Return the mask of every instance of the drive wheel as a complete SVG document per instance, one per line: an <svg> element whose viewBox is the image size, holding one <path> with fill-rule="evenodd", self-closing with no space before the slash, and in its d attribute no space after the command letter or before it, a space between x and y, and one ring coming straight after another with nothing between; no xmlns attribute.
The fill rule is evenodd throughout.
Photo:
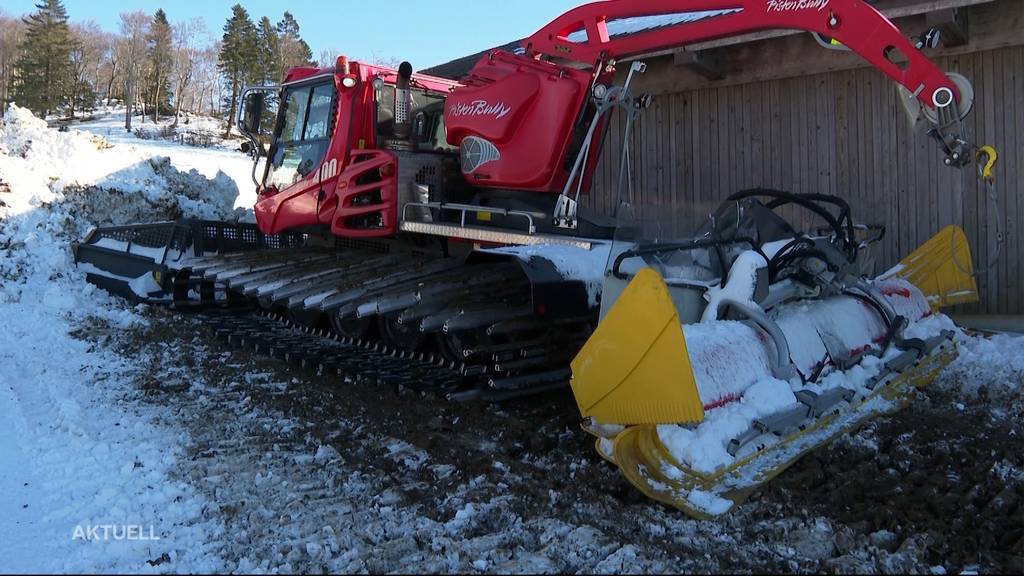
<svg viewBox="0 0 1024 576"><path fill-rule="evenodd" d="M355 316L349 316L341 319L337 313L330 313L330 324L332 329L338 336L357 340L365 338L368 334L371 323L371 318L358 318Z"/></svg>
<svg viewBox="0 0 1024 576"><path fill-rule="evenodd" d="M384 343L393 348L410 351L418 351L424 343L425 335L418 328L418 323L402 324L398 323L399 312L378 317L378 330Z"/></svg>
<svg viewBox="0 0 1024 576"><path fill-rule="evenodd" d="M441 354L446 360L458 363L465 363L477 360L490 361L486 358L482 359L473 357L472 354L466 355L479 346L490 343L490 339L483 330L470 330L451 333L437 333L438 348Z"/></svg>
<svg viewBox="0 0 1024 576"><path fill-rule="evenodd" d="M324 321L323 314L317 310L288 310L286 315L289 320L293 323L304 328L313 329L319 328Z"/></svg>

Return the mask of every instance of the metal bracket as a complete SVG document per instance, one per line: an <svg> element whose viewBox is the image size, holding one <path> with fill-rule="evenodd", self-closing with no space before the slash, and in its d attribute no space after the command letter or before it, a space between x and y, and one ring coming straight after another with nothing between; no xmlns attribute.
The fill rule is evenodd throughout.
<svg viewBox="0 0 1024 576"><path fill-rule="evenodd" d="M574 230L578 227L577 214L578 203L585 178L583 173L593 145L594 135L603 117L615 107L623 107L629 111L631 106L629 89L634 74L646 72L647 64L641 61L634 61L623 85L609 88L595 86L592 93L597 109L562 192L556 202L552 217L552 221L555 227ZM575 191L570 198L574 184Z"/></svg>
<svg viewBox="0 0 1024 576"><path fill-rule="evenodd" d="M578 225L577 214L578 204L576 200L565 195L560 195L557 200L554 210L553 222L556 227L568 229L576 229Z"/></svg>

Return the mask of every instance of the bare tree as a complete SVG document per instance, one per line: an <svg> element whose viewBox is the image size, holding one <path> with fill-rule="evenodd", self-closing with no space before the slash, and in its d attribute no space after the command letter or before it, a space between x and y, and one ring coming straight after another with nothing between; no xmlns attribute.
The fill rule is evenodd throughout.
<svg viewBox="0 0 1024 576"><path fill-rule="evenodd" d="M108 105L113 97L113 91L114 87L121 79L122 73L122 69L118 47L119 37L110 33L104 33L102 44L102 59L97 70L97 87L104 86L104 99Z"/></svg>
<svg viewBox="0 0 1024 576"><path fill-rule="evenodd" d="M321 68L327 68L335 65L337 57L341 52L335 49L327 48L328 49L321 49L317 65Z"/></svg>
<svg viewBox="0 0 1024 576"><path fill-rule="evenodd" d="M18 46L21 41L23 33L23 24L20 19L9 17L0 9L0 113L1 115L12 98L9 92L13 80L14 66L18 56Z"/></svg>
<svg viewBox="0 0 1024 576"><path fill-rule="evenodd" d="M202 50L201 45L209 43L208 31L202 19L197 18L174 25L173 31L174 43L173 68L175 120L173 125L177 126L179 116L183 108L186 93L193 81Z"/></svg>
<svg viewBox="0 0 1024 576"><path fill-rule="evenodd" d="M212 45L198 49L195 54L192 79L184 91L182 109L201 114L213 114L217 108L211 105L209 100L212 96L219 97L219 72L217 68L219 49L219 42L214 42Z"/></svg>
<svg viewBox="0 0 1024 576"><path fill-rule="evenodd" d="M70 53L71 58L70 75L69 116L74 117L76 109L91 109L95 103L97 88L98 71L103 60L103 49L104 35L97 24L92 20L71 25L71 34L74 41Z"/></svg>
<svg viewBox="0 0 1024 576"><path fill-rule="evenodd" d="M126 111L125 120L125 129L130 132L132 128L132 116L134 109L135 100L139 93L139 83L145 72L147 29L152 18L142 11L127 12L120 15L121 22L120 26L122 38L120 44L121 61L124 67L124 91Z"/></svg>

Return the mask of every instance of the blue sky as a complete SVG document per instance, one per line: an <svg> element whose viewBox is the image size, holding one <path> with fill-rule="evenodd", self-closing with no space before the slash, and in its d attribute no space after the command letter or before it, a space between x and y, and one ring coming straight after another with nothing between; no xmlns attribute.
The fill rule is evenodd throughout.
<svg viewBox="0 0 1024 576"><path fill-rule="evenodd" d="M296 16L303 34L317 58L322 49L341 51L353 59L392 58L409 61L417 68L424 68L530 35L549 21L586 0L466 0L312 1L278 2L270 0L241 1L255 21L264 15L276 22L286 8ZM64 0L72 21L95 20L104 30L117 31L119 12L141 10L151 13L163 7L172 22L202 16L210 30L219 37L235 1L219 0L137 0L130 2L112 2L92 0ZM0 9L9 14L20 15L33 11L36 0L4 0Z"/></svg>

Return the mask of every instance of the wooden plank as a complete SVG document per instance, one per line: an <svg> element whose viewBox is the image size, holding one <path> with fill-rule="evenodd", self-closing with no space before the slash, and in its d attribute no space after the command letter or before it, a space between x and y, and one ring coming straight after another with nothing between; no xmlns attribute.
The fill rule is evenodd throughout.
<svg viewBox="0 0 1024 576"><path fill-rule="evenodd" d="M982 75L985 79L985 84L988 88L981 96L983 102L982 115L984 122L983 134L991 138L997 138L996 127L997 123L996 116L997 104L995 96L998 88L998 83L995 77L995 65L992 53L983 53L982 58ZM982 254L979 267L986 267L991 260L995 236L995 232L993 224L995 216L992 211L986 195L983 189L979 191L979 211L983 216L981 224L981 238L984 244L981 248ZM998 301L999 271L997 266L985 276L984 301L984 311L988 312L995 309Z"/></svg>
<svg viewBox="0 0 1024 576"><path fill-rule="evenodd" d="M1006 276L1006 258L997 258L999 247L998 232L1000 228L999 220L1005 213L1002 209L1001 201L994 203L990 201L986 189L982 186L980 192L984 198L986 211L986 234L989 239L989 258L985 263L992 262L991 279L992 288L990 306L1000 309L1005 308L1007 280ZM986 54L986 59L990 65L993 83L990 94L986 94L986 101L991 97L992 108L986 110L986 125L991 120L991 132L987 132L989 138L996 142L999 149L1007 149L1004 127L1006 123L996 120L997 114L1003 113L997 107L1001 107L1003 84L1001 78L1003 65L1002 52L997 52Z"/></svg>
<svg viewBox="0 0 1024 576"><path fill-rule="evenodd" d="M898 162L897 177L897 186L894 200L896 205L895 218L889 221L889 228L896 242L892 259L885 264L892 265L899 256L909 251L911 232L911 212L907 206L912 203L905 200L912 194L911 181L913 169L912 163L913 155L910 145L912 134L912 128L905 123L900 126L897 136L897 149L893 159Z"/></svg>
<svg viewBox="0 0 1024 576"><path fill-rule="evenodd" d="M750 132L746 152L745 170L747 178L744 184L748 187L762 186L764 182L763 164L762 160L764 132L765 126L763 118L763 105L764 99L760 93L763 88L761 84L749 84L744 86L743 99L744 104L743 109L745 122L749 127Z"/></svg>
<svg viewBox="0 0 1024 576"><path fill-rule="evenodd" d="M679 210L682 191L680 184L680 175L683 169L681 133L679 126L679 118L682 113L682 96L676 93L669 102L669 107L667 113L667 123L666 144L670 159L667 167L666 182L670 196L670 209L675 216L678 223L682 217Z"/></svg>
<svg viewBox="0 0 1024 576"><path fill-rule="evenodd" d="M1024 304L1020 295L1024 292L1024 281L1021 277L1024 273L1024 244L1021 240L1021 223L1024 219L1024 200L1020 199L1024 191L1024 182L1019 178L1024 168L1024 137L1019 130L1010 131L1013 138L1013 149L1017 154L1010 153L1013 163L1009 170L1004 170L999 185L1008 198L1009 206L1007 218L1007 242L1005 247L1013 261L1008 290L1012 302L1006 313L1017 314L1024 313ZM1015 119L1014 126L1024 126L1024 73L1021 69L1024 64L1024 48L1015 48L1010 51L1013 55L1009 71L1011 77L1009 81L1014 87L1012 101L1006 104L1014 109L1010 119Z"/></svg>
<svg viewBox="0 0 1024 576"><path fill-rule="evenodd" d="M713 194L713 168L714 156L713 151L717 143L716 132L712 132L712 128L716 126L714 117L717 113L716 105L711 96L713 89L701 89L699 93L700 108L697 126L699 131L694 136L695 144L699 151L697 167L698 173L698 185L695 190L694 203L694 209L698 211L703 215L706 211L704 206L705 198Z"/></svg>
<svg viewBox="0 0 1024 576"><path fill-rule="evenodd" d="M682 107L680 116L677 120L679 124L678 128L681 145L681 159L679 179L679 185L680 189L677 194L681 197L678 209L685 220L691 211L692 199L695 189L695 185L693 181L695 154L692 135L695 122L693 112L693 103L694 93L679 94L679 102Z"/></svg>
<svg viewBox="0 0 1024 576"><path fill-rule="evenodd" d="M749 137L743 124L742 99L742 89L734 89L728 91L727 99L729 106L728 140L731 159L730 164L726 166L727 185L728 193L732 194L744 187L744 179L745 157L743 149L744 143Z"/></svg>
<svg viewBox="0 0 1024 576"><path fill-rule="evenodd" d="M940 32L940 41L943 46L950 47L964 46L968 41L967 9L945 8L934 12L929 12L926 16L926 23L929 28L937 28Z"/></svg>
<svg viewBox="0 0 1024 576"><path fill-rule="evenodd" d="M816 162L818 175L817 182L817 192L827 194L834 194L835 190L831 183L835 169L835 150L834 146L835 122L834 104L835 98L831 74L822 74L817 76L817 84L815 93L817 114L816 119L816 149L817 155Z"/></svg>
<svg viewBox="0 0 1024 576"><path fill-rule="evenodd" d="M708 199L709 204L718 198L727 197L731 192L729 188L729 174L730 137L728 125L729 121L728 101L726 97L728 90L717 88L712 91L717 110L716 121L717 151L716 160L711 166L715 174L715 183Z"/></svg>

